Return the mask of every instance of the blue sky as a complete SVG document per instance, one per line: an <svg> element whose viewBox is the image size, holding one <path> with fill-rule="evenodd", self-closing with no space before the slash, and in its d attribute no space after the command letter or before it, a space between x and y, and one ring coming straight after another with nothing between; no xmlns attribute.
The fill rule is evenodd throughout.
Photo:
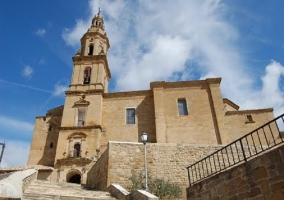
<svg viewBox="0 0 284 200"><path fill-rule="evenodd" d="M108 55L109 64L112 75L109 92L126 91L142 89L149 89L149 82L161 80L171 81L203 79L207 77L222 77L221 85L223 97L228 98L239 105L241 109L274 107L276 116L284 113L284 39L283 10L284 4L282 0L261 1L257 0L240 1L228 0L178 0L174 1L166 0L145 1L117 0L51 0L47 1L25 0L0 0L0 61L1 65L0 82L0 142L6 142L6 148L1 166L26 165L35 117L45 115L47 110L64 104L64 91L68 89L72 73L72 57L79 48L80 38L90 25L92 18L100 6L105 20L105 26L111 45Z"/></svg>

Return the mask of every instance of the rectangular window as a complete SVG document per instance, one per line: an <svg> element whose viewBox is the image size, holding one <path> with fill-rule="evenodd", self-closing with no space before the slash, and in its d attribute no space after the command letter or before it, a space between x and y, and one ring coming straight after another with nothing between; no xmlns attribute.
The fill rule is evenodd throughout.
<svg viewBox="0 0 284 200"><path fill-rule="evenodd" d="M135 124L135 108L127 108L126 111L126 124Z"/></svg>
<svg viewBox="0 0 284 200"><path fill-rule="evenodd" d="M244 123L254 123L254 121L252 115L246 115L246 122Z"/></svg>
<svg viewBox="0 0 284 200"><path fill-rule="evenodd" d="M78 117L77 126L81 126L85 125L85 117L86 109L84 108L78 108Z"/></svg>
<svg viewBox="0 0 284 200"><path fill-rule="evenodd" d="M179 116L183 116L188 115L188 113L187 104L185 99L178 99L178 108Z"/></svg>
<svg viewBox="0 0 284 200"><path fill-rule="evenodd" d="M253 115L247 115L247 121L252 122L253 121L252 116Z"/></svg>

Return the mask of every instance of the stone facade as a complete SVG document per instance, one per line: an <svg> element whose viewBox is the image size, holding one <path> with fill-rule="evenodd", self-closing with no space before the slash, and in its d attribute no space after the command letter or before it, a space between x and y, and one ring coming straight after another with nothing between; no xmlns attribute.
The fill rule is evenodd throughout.
<svg viewBox="0 0 284 200"><path fill-rule="evenodd" d="M216 199L231 199L229 200L238 199L270 199L277 200L284 199L284 195L283 191L284 185L284 147L282 144L279 148L273 149L247 162L242 164L197 183L187 189L187 200Z"/></svg>
<svg viewBox="0 0 284 200"><path fill-rule="evenodd" d="M141 142L140 136L144 130L148 135L148 141L154 144L167 143L198 145L216 145L226 144L258 127L267 121L273 119L273 108L241 111L238 106L231 101L222 97L220 88L221 78L209 78L205 80L200 80L176 82L167 82L163 81L150 83L150 90L108 93L108 83L111 76L106 55L110 46L104 27L104 22L99 12L93 19L90 27L81 39L81 48L73 58L74 67L69 90L65 92L66 98L63 106L49 110L45 116L37 117L28 161L28 165L39 165L52 166L55 170L50 177L52 180L85 183L87 179L87 174L95 162L105 151L109 141L134 142ZM160 151L156 151L160 154L166 154ZM178 177L184 180L186 177ZM184 166L190 163L186 162ZM156 171L162 170L157 168Z"/></svg>

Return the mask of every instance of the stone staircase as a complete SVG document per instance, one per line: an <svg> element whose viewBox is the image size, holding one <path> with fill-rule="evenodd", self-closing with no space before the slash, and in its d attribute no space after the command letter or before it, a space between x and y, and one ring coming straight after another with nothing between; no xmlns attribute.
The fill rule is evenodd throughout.
<svg viewBox="0 0 284 200"><path fill-rule="evenodd" d="M82 200L102 200L117 199L113 197L107 192L93 190L89 190L81 188L81 185L78 184L53 182L47 181L38 180L34 180L34 181L30 183L23 193L22 200L34 200L38 199L43 200L77 200L81 199Z"/></svg>

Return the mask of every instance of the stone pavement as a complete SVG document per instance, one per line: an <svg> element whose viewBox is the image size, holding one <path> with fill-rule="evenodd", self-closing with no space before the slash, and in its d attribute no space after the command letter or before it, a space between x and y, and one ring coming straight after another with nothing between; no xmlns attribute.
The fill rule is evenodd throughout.
<svg viewBox="0 0 284 200"><path fill-rule="evenodd" d="M38 180L34 180L27 188L24 192L23 195L22 199L25 200L34 200L38 199L43 200L80 200L78 199L87 200L102 200L117 199L113 197L107 192L91 190L87 190L80 187L82 186L78 184L53 182L47 181Z"/></svg>

